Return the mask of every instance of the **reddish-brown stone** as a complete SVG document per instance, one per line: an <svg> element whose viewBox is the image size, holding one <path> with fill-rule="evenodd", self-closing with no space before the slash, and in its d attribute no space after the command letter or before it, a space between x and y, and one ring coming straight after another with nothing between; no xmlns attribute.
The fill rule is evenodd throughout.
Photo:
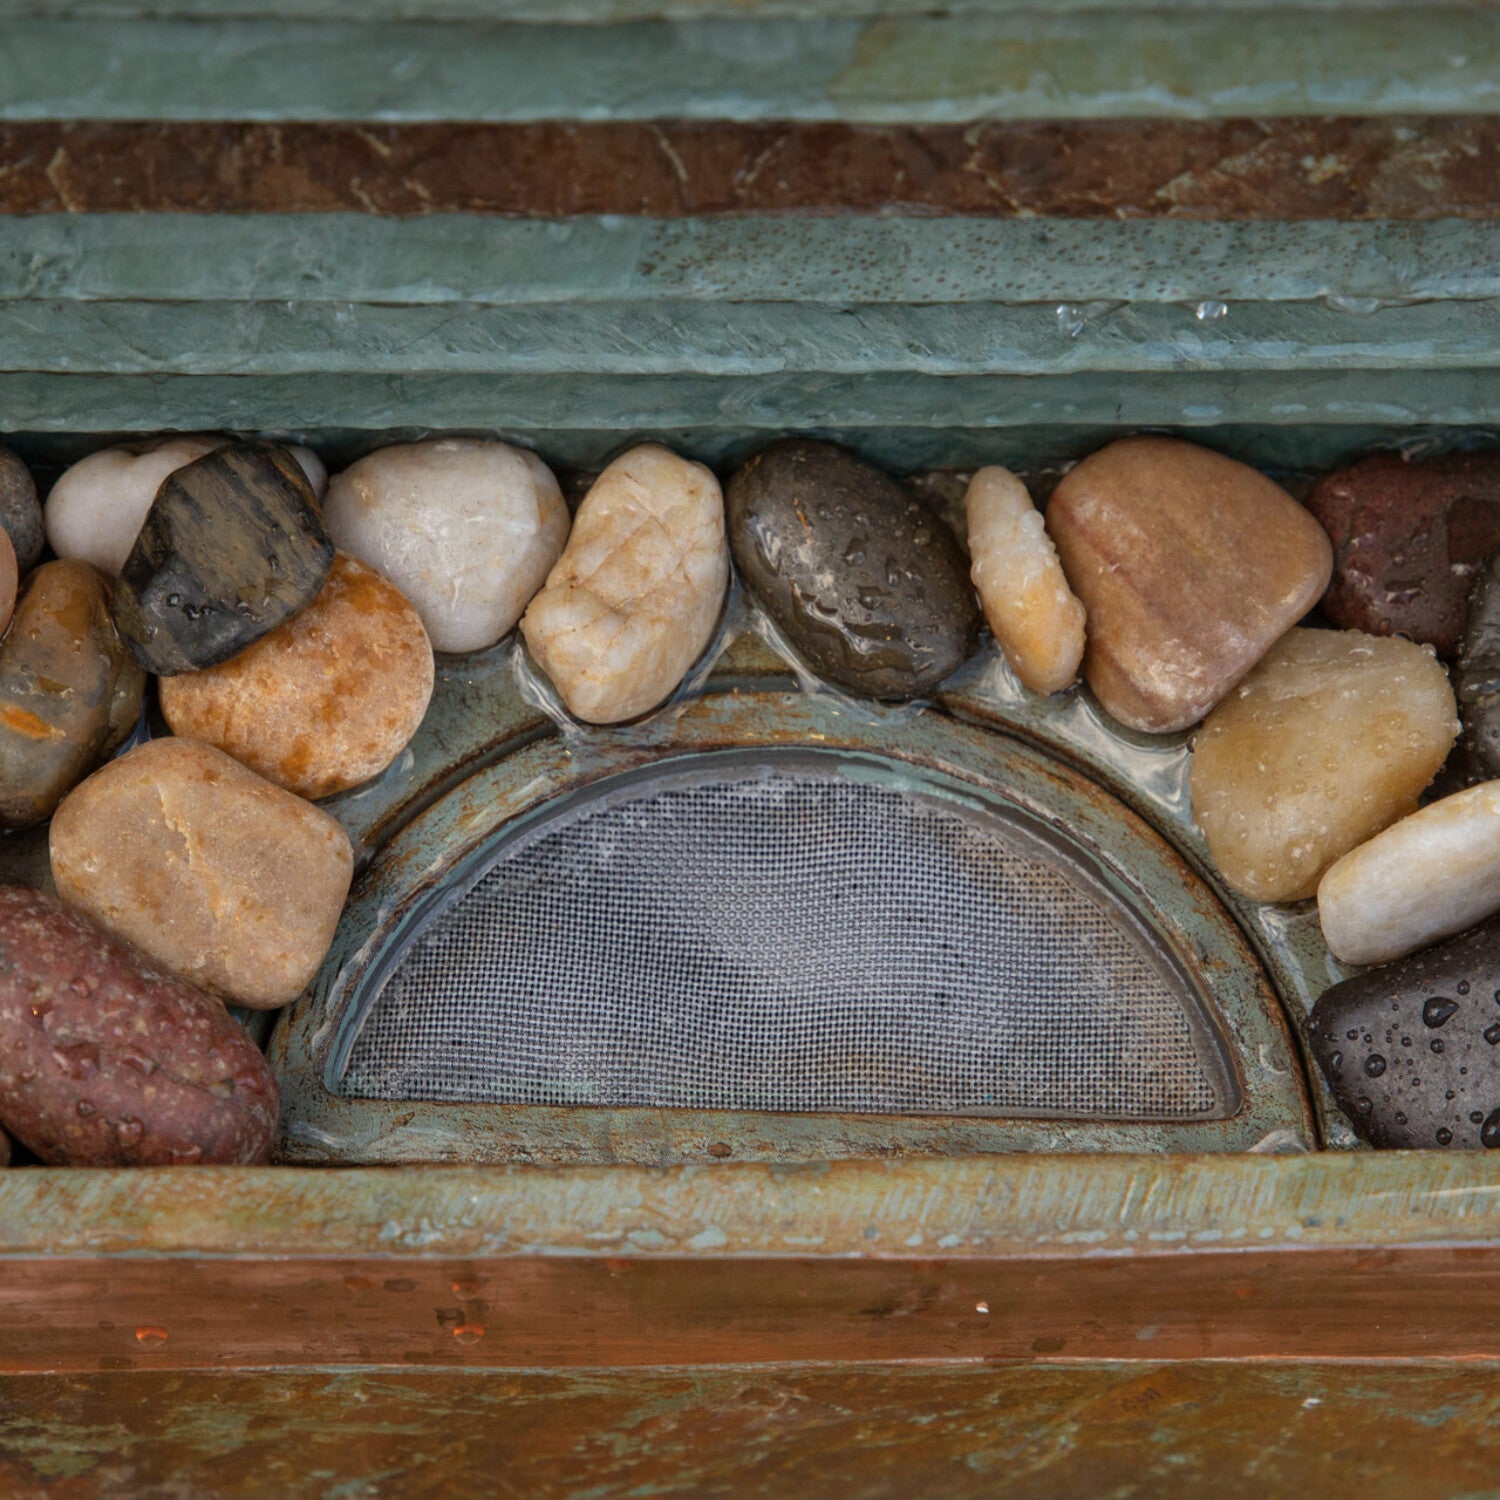
<svg viewBox="0 0 1500 1500"><path fill-rule="evenodd" d="M1372 455L1317 482L1306 501L1334 544L1334 573L1322 609L1339 626L1383 635L1400 634L1431 645L1446 659L1456 655L1469 591L1483 562L1500 544L1500 449L1413 460L1395 452Z"/></svg>

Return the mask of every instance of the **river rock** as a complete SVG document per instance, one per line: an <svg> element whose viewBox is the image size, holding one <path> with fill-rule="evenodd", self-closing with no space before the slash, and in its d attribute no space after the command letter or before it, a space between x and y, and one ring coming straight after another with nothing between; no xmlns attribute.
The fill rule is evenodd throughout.
<svg viewBox="0 0 1500 1500"><path fill-rule="evenodd" d="M393 581L418 611L436 651L467 652L491 647L512 629L562 553L571 525L567 508L553 472L534 453L496 441L445 439L386 446L332 478L323 508L334 543Z"/></svg>
<svg viewBox="0 0 1500 1500"><path fill-rule="evenodd" d="M656 444L632 448L605 468L581 503L566 548L521 621L526 644L572 714L590 723L613 723L634 718L659 705L673 692L712 640L727 592L729 569L721 488L711 471Z"/></svg>
<svg viewBox="0 0 1500 1500"><path fill-rule="evenodd" d="M31 570L40 558L45 540L43 514L33 479L25 463L9 449L0 447L0 527L8 536L16 556L18 571L23 575Z"/></svg>
<svg viewBox="0 0 1500 1500"><path fill-rule="evenodd" d="M1500 776L1500 552L1495 553L1477 573L1470 593L1455 673L1455 687L1463 729L1463 746L1466 773L1472 778L1485 779Z"/></svg>
<svg viewBox="0 0 1500 1500"><path fill-rule="evenodd" d="M1322 610L1337 625L1383 635L1397 633L1434 646L1442 657L1451 658L1457 650L1468 594L1475 574L1500 543L1500 450L1415 459L1396 453L1374 454L1317 482L1307 501L1334 543L1335 567Z"/></svg>
<svg viewBox="0 0 1500 1500"><path fill-rule="evenodd" d="M1416 808L1418 796L1440 769L1458 732L1453 695L1445 671L1429 649L1401 640L1350 632L1298 629L1288 632L1209 717L1196 738L1191 765L1191 804L1216 866L1232 888L1260 901L1296 901L1313 895L1325 870L1336 860Z"/></svg>
<svg viewBox="0 0 1500 1500"><path fill-rule="evenodd" d="M9 630L0 641L0 828L20 828L44 821L67 791L122 744L141 715L145 678L116 633L110 617L108 586L101 574L87 563L56 559L33 570L21 590Z"/></svg>
<svg viewBox="0 0 1500 1500"><path fill-rule="evenodd" d="M51 865L58 896L183 980L250 1008L276 1008L296 997L313 977L331 942L352 877L352 851L346 833L330 815L266 781L219 750L184 738L165 738L141 745L96 772L62 801L50 828Z"/></svg>
<svg viewBox="0 0 1500 1500"><path fill-rule="evenodd" d="M306 798L324 798L374 777L394 760L419 728L434 686L433 650L416 611L393 584L356 559L338 553L327 582L309 606L243 652L218 666L165 679L160 683L160 707L173 732L214 745L275 784Z"/></svg>
<svg viewBox="0 0 1500 1500"><path fill-rule="evenodd" d="M1433 802L1392 825L1333 864L1322 878L1317 892L1320 922L1329 950L1344 963L1364 965L1385 963L1464 930L1500 910L1500 781L1491 781Z"/></svg>
<svg viewBox="0 0 1500 1500"><path fill-rule="evenodd" d="M1027 688L1045 695L1063 690L1075 680L1085 647L1085 610L1068 585L1053 544L1022 480L1002 467L984 467L975 473L965 495L971 575L990 629L1016 675Z"/></svg>
<svg viewBox="0 0 1500 1500"><path fill-rule="evenodd" d="M887 474L831 443L793 439L774 443L748 461L729 481L727 500L730 545L746 587L813 671L851 692L876 699L903 699L929 691L953 672L972 651L980 619L964 553L949 530L924 503Z"/></svg>
<svg viewBox="0 0 1500 1500"><path fill-rule="evenodd" d="M47 538L58 557L84 559L111 577L118 576L162 483L170 474L228 443L223 435L194 433L174 435L109 447L84 457L62 473L49 492L45 513Z"/></svg>
<svg viewBox="0 0 1500 1500"><path fill-rule="evenodd" d="M12 616L18 592L19 578L16 555L7 533L0 529L0 635L4 632Z"/></svg>
<svg viewBox="0 0 1500 1500"><path fill-rule="evenodd" d="M1048 505L1047 522L1070 584L1088 612L1088 639L1083 674L1104 710L1128 727L1153 734L1181 730L1201 720L1325 591L1332 562L1328 538L1307 511L1264 475L1224 456L1174 438L1143 436L1116 441L1078 464L1061 480Z"/></svg>
<svg viewBox="0 0 1500 1500"><path fill-rule="evenodd" d="M9 1131L45 1162L81 1166L165 1165L176 1162L257 1163L268 1156L278 1111L277 1084L261 1052L216 999L152 968L142 956L49 896L16 887L0 887L0 1117Z"/></svg>
<svg viewBox="0 0 1500 1500"><path fill-rule="evenodd" d="M284 446L256 442L220 448L169 475L162 484L121 570L113 602L116 625L138 663L163 677L215 665L245 649L309 604L328 576L334 557L304 471Z"/></svg>
<svg viewBox="0 0 1500 1500"><path fill-rule="evenodd" d="M1309 1043L1338 1103L1363 1139L1380 1148L1500 1148L1500 919L1492 919L1479 928L1391 964L1365 971L1330 988L1319 999L1309 1017Z"/></svg>

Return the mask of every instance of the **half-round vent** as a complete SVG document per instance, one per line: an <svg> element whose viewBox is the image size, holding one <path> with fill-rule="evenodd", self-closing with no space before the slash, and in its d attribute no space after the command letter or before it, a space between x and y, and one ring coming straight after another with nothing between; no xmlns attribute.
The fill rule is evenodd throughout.
<svg viewBox="0 0 1500 1500"><path fill-rule="evenodd" d="M390 1100L1175 1120L1222 1118L1237 1107L1216 1038L1193 987L1150 931L1070 843L1006 802L933 792L910 767L776 752L702 757L692 767L616 779L572 796L500 834L482 855L477 882L430 916L367 990L338 1088L344 1096Z"/></svg>

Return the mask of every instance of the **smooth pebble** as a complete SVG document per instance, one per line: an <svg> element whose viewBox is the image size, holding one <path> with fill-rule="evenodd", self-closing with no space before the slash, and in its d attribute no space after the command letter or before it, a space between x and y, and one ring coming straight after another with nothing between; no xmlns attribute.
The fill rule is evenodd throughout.
<svg viewBox="0 0 1500 1500"><path fill-rule="evenodd" d="M0 527L8 536L16 556L18 571L23 575L30 571L40 559L46 539L42 509L31 473L25 463L11 450L0 447Z"/></svg>

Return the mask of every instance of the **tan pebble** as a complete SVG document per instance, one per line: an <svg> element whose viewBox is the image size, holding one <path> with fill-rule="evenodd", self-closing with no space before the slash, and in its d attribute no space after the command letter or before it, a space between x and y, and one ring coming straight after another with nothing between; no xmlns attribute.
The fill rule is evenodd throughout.
<svg viewBox="0 0 1500 1500"><path fill-rule="evenodd" d="M672 693L711 641L727 591L729 564L721 489L712 472L657 445L642 445L619 457L603 471L580 506L567 547L521 621L526 643L574 716L592 723L614 723L633 718L657 706Z"/></svg>
<svg viewBox="0 0 1500 1500"><path fill-rule="evenodd" d="M1232 887L1257 901L1293 901L1312 897L1325 870L1338 859L1416 807L1418 797L1442 765L1458 733L1454 696L1445 670L1428 649L1397 638L1379 638L1358 632L1294 629L1282 638L1238 688L1211 714L1195 740L1191 770L1192 807L1215 864Z"/></svg>
<svg viewBox="0 0 1500 1500"><path fill-rule="evenodd" d="M972 576L989 626L1013 670L1025 686L1045 696L1068 687L1076 677L1085 646L1085 610L1067 583L1055 548L1022 480L1002 467L984 467L976 472L965 494Z"/></svg>
<svg viewBox="0 0 1500 1500"><path fill-rule="evenodd" d="M1165 437L1137 437L1114 442L1077 465L1060 483L1048 506L1047 523L1069 582L1088 613L1088 640L1083 674L1102 706L1121 723L1146 733L1179 730L1198 722L1250 669L1268 648L1319 600L1333 567L1330 542L1318 522L1270 479L1245 465L1189 443Z"/></svg>
<svg viewBox="0 0 1500 1500"><path fill-rule="evenodd" d="M1319 915L1328 948L1342 961L1353 964L1383 964L1462 931L1500 910L1500 779L1446 797L1409 815L1340 859L1326 872L1317 890Z"/></svg>
<svg viewBox="0 0 1500 1500"><path fill-rule="evenodd" d="M431 645L416 611L395 586L358 560L338 553L326 585L306 608L243 652L219 666L160 680L161 710L174 733L212 744L278 785L309 799L322 798L362 783L387 768L419 728L434 687L434 665Z"/></svg>
<svg viewBox="0 0 1500 1500"><path fill-rule="evenodd" d="M295 998L315 974L332 940L352 876L352 851L346 833L330 815L272 784L212 747L181 737L150 741L108 764L73 790L56 811L50 830L51 869L59 896L175 975L237 1004L258 1008L276 1008Z"/></svg>

